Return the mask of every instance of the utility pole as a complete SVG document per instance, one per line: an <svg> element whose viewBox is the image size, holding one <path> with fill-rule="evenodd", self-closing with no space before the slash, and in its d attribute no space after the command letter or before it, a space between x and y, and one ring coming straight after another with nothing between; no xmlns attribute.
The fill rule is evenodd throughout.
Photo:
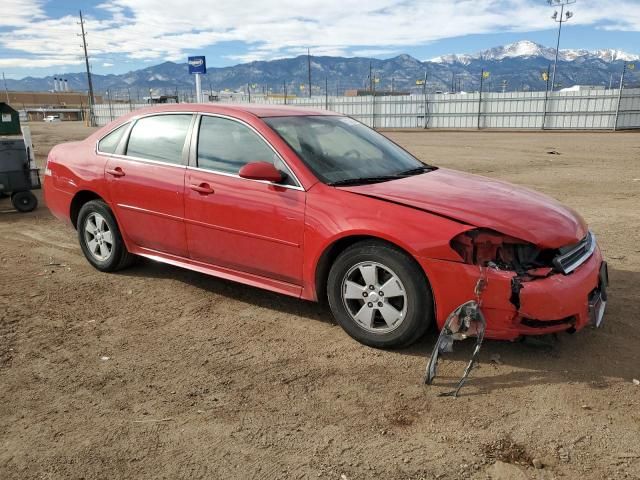
<svg viewBox="0 0 640 480"><path fill-rule="evenodd" d="M550 75L551 64L549 64L546 72L543 72L543 78L546 82L545 94L543 107L542 130L544 130L546 126L546 121L548 104Z"/></svg>
<svg viewBox="0 0 640 480"><path fill-rule="evenodd" d="M489 72L485 72L485 71L486 70L482 69L480 81L478 107L477 128L480 129L481 127L481 123L480 125L481 120L482 106L482 94L483 88L484 78L489 76Z"/></svg>
<svg viewBox="0 0 640 480"><path fill-rule="evenodd" d="M90 123L93 127L94 123L94 115L93 111L95 102L91 73L89 63L89 59L87 50L86 35L84 27L84 23L81 10L79 12L80 20L81 34L83 45L85 63L87 75L88 85L89 109Z"/></svg>
<svg viewBox="0 0 640 480"><path fill-rule="evenodd" d="M130 88L128 87L127 86L128 100L128 101L130 112L134 110L133 109L131 98Z"/></svg>
<svg viewBox="0 0 640 480"><path fill-rule="evenodd" d="M111 122L112 121L114 120L113 113L111 98L110 92L108 89L106 92L108 101L110 117Z"/></svg>
<svg viewBox="0 0 640 480"><path fill-rule="evenodd" d="M369 67L369 93L371 96L371 128L375 128L375 101L374 82L372 64L370 60Z"/></svg>
<svg viewBox="0 0 640 480"><path fill-rule="evenodd" d="M286 81L283 81L283 86L284 102L285 106L287 103L287 94Z"/></svg>
<svg viewBox="0 0 640 480"><path fill-rule="evenodd" d="M547 0L549 5L555 7L560 7L560 12L555 11L551 18L559 24L558 30L554 64L553 65L553 71L551 81L551 91L553 91L555 87L555 81L559 51L560 40L562 24L572 18L573 14L570 10L565 12L565 6L567 6L576 3L576 0Z"/></svg>
<svg viewBox="0 0 640 480"><path fill-rule="evenodd" d="M328 110L328 79L326 75L325 78L325 110Z"/></svg>
<svg viewBox="0 0 640 480"><path fill-rule="evenodd" d="M369 68L369 91L372 92L373 92L373 82L372 69L372 65L370 61Z"/></svg>
<svg viewBox="0 0 640 480"><path fill-rule="evenodd" d="M428 124L428 111L427 94L426 90L427 84L427 71L425 70L423 83L422 88L423 97L424 105L424 123L423 128L427 130Z"/></svg>
<svg viewBox="0 0 640 480"><path fill-rule="evenodd" d="M311 87L312 89L311 82L311 64L310 49L308 48L307 62L308 70L308 95L311 99L312 94Z"/></svg>
<svg viewBox="0 0 640 480"><path fill-rule="evenodd" d="M6 80L4 72L3 71L2 75L4 86L6 96L6 100L7 106L9 103L9 95Z"/></svg>

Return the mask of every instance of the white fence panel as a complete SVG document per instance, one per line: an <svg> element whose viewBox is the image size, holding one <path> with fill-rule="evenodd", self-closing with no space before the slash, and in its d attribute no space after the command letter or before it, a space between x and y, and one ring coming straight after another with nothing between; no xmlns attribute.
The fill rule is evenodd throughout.
<svg viewBox="0 0 640 480"><path fill-rule="evenodd" d="M426 128L463 129L487 128L496 129L544 129L615 129L624 129L640 129L640 89L627 89L620 95L618 90L593 90L570 92L535 92L483 93L480 100L479 93L437 94L403 96L369 96L355 97L317 96L310 98L287 98L286 103L290 105L332 110L352 117L374 128ZM94 111L95 123L101 126L125 114L148 105L143 104L112 103L96 105ZM265 104L285 104L285 99L281 97L266 97L253 95L250 103ZM248 96L237 96L224 101L226 103L244 103L250 101Z"/></svg>

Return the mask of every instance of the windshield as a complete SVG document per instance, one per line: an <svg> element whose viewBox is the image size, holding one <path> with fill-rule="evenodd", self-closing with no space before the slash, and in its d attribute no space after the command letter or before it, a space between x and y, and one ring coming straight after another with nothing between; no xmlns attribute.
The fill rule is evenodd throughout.
<svg viewBox="0 0 640 480"><path fill-rule="evenodd" d="M424 164L382 135L351 118L339 116L293 116L264 118L264 121L279 134L300 157L319 179L328 184L350 184L383 181L421 173L434 168Z"/></svg>

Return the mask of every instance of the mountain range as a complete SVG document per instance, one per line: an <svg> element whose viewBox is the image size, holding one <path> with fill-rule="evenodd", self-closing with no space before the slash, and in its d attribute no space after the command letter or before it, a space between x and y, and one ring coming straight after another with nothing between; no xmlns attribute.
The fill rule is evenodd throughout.
<svg viewBox="0 0 640 480"><path fill-rule="evenodd" d="M524 40L518 42L503 46L496 47L473 54L453 54L441 56L431 59L430 62L451 64L456 63L467 64L473 61L481 60L488 61L498 61L510 58L525 57L523 58L541 57L548 60L553 61L555 57L555 49L543 46L534 42ZM633 55L620 50L610 49L603 49L592 51L581 49L561 49L558 53L558 60L569 62L580 60L589 60L598 59L608 63L619 61L628 61L630 62L640 60L640 55Z"/></svg>
<svg viewBox="0 0 640 480"><path fill-rule="evenodd" d="M489 72L483 88L489 91L544 90L546 83L541 74L550 67L555 55L555 49L525 40L472 54L449 54L422 61L405 54L386 59L311 56L312 90L314 94L324 94L326 84L330 94L343 93L345 89L368 88L370 67L373 72L376 90L421 91L422 87L415 84L428 73L427 91L471 91L478 90L482 71ZM254 92L270 91L281 94L286 84L288 94L307 95L307 56L266 61L258 61L221 68L209 68L202 80L203 89L239 91L249 88ZM99 94L108 90L115 96L129 95L133 98L148 95L149 88L155 93L191 92L194 87L194 77L188 73L187 63L165 62L161 64L122 74L93 75L94 90ZM640 56L616 50L559 50L556 85L563 87L575 85L617 86L624 63L640 60ZM18 80L6 79L9 90L30 91L53 90L53 75L42 78L28 77ZM86 91L87 85L85 72L64 74L71 90ZM640 84L640 78L630 70L629 86Z"/></svg>

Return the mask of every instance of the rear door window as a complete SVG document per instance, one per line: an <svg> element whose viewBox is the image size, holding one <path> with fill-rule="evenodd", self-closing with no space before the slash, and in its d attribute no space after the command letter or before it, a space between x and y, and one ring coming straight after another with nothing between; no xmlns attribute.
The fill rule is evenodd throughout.
<svg viewBox="0 0 640 480"><path fill-rule="evenodd" d="M108 134L99 141L98 146L98 151L102 153L114 154L117 150L119 144L129 124L127 123L117 128Z"/></svg>
<svg viewBox="0 0 640 480"><path fill-rule="evenodd" d="M132 128L127 147L126 155L139 158L174 164L183 164L183 158L182 154L192 118L192 114L171 114L169 115L157 115L139 119Z"/></svg>

